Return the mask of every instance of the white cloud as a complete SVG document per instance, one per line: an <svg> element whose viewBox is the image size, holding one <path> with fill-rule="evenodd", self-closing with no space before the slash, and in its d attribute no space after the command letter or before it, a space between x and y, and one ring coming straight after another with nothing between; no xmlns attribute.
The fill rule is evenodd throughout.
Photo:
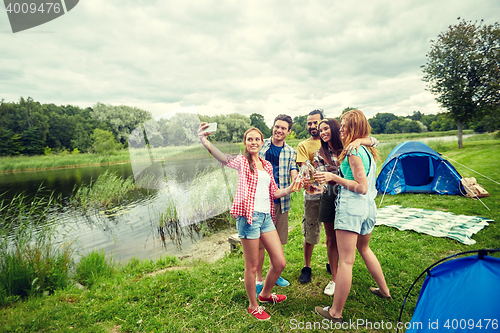
<svg viewBox="0 0 500 333"><path fill-rule="evenodd" d="M437 113L439 109L432 95L425 90L420 66L425 63L431 40L457 21L457 17L494 23L500 6L497 0L473 1L423 1L355 0L348 2L301 1L283 2L189 1L179 2L159 1L87 0L79 2L72 11L49 23L20 33L12 34L7 20L0 21L0 98L11 101L30 96L43 103L72 104L87 107L99 102L135 106L148 110L156 115L195 103L198 113L209 115L237 112L243 114L262 113L269 124L277 113L287 113L293 116L302 115L316 108L324 108L327 115L336 116L347 106L360 108L370 117L379 112L390 112L404 116L418 110L424 113Z"/></svg>

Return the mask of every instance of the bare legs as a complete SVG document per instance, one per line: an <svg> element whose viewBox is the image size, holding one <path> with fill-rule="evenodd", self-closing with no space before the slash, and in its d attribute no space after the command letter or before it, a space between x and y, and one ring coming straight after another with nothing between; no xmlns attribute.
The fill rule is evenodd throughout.
<svg viewBox="0 0 500 333"><path fill-rule="evenodd" d="M242 237L241 241L243 250L245 266L244 277L244 283L247 294L249 301L249 308L253 310L258 306L255 291L255 273L257 269L258 259L258 253L259 239L243 239Z"/></svg>
<svg viewBox="0 0 500 333"><path fill-rule="evenodd" d="M363 235L359 235L353 232L341 230L336 230L336 234L339 257L339 264L336 281L336 287L332 306L329 311L332 316L336 318L342 317L342 311L351 288L352 280L352 269L355 257L355 250L357 248L363 259L367 268L379 287L382 294L386 296L390 296L389 290L386 283L381 267L376 257L369 247L369 241L372 234Z"/></svg>
<svg viewBox="0 0 500 333"><path fill-rule="evenodd" d="M262 278L263 262L264 264L265 254L265 249L259 247L259 262L257 267L257 271L256 280L260 282L263 280Z"/></svg>
<svg viewBox="0 0 500 333"><path fill-rule="evenodd" d="M369 246L369 242L371 234L366 235L358 237L357 246L358 251L362 257L368 270L374 279L377 284L379 288L381 293L385 296L390 296L390 292L386 283L384 275L381 267L379 262L377 258Z"/></svg>
<svg viewBox="0 0 500 333"><path fill-rule="evenodd" d="M260 235L260 239L268 253L270 258L270 268L266 277L261 295L266 298L270 297L272 288L286 266L286 261L279 237L276 230L266 233ZM241 239L245 262L244 283L250 305L250 309L254 310L258 305L255 290L255 278L259 261L259 239Z"/></svg>
<svg viewBox="0 0 500 333"><path fill-rule="evenodd" d="M330 263L330 267L332 274L332 281L336 281L337 272L338 268L338 262L339 256L337 248L337 244L336 235L334 228L334 223L323 223L326 235L326 241L328 261Z"/></svg>
<svg viewBox="0 0 500 333"><path fill-rule="evenodd" d="M304 240L303 247L305 263L304 267L311 267L311 261L312 255L314 248L315 245L314 244L310 244L305 241Z"/></svg>
<svg viewBox="0 0 500 333"><path fill-rule="evenodd" d="M286 266L286 261L282 245L276 230L267 233L261 234L260 238L265 248L269 255L270 261L270 268L264 282L264 285L261 294L264 298L270 297L271 291L279 277L285 268Z"/></svg>

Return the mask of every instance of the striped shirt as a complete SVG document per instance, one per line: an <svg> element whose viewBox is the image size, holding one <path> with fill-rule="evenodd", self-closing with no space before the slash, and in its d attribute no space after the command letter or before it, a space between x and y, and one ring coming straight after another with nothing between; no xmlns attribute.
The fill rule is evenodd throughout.
<svg viewBox="0 0 500 333"><path fill-rule="evenodd" d="M291 185L291 178L290 174L291 170L298 170L296 163L297 154L295 150L290 146L286 142L281 150L279 158L279 188L283 189ZM280 199L281 210L283 214L290 210L290 195L286 195ZM271 147L271 138L267 138L269 139L265 139L263 145L260 150L259 155L260 159L265 159L266 153Z"/></svg>

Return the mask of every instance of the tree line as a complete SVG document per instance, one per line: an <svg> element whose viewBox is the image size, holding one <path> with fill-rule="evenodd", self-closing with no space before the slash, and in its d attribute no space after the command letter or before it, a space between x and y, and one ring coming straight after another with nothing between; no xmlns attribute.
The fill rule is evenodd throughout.
<svg viewBox="0 0 500 333"><path fill-rule="evenodd" d="M114 150L126 146L128 137L131 131L141 123L151 118L150 112L127 106L114 106L98 103L91 108L82 108L70 105L60 106L53 104L42 104L29 97L25 100L22 96L18 103L13 102L8 103L1 99L0 104L0 156L49 154L54 152L63 153L74 152L103 152L110 149Z"/></svg>
<svg viewBox="0 0 500 333"><path fill-rule="evenodd" d="M130 146L139 147L144 144L154 147L176 146L189 145L198 141L196 133L200 122L218 122L218 129L210 138L215 141L232 142L240 142L245 131L250 127L258 127L266 137L271 137L271 128L265 123L263 115L255 113L249 116L234 113L226 115L209 116L190 113L178 113L168 119L155 120L150 112L134 107L113 105L98 103L91 107L83 108L71 105L59 106L37 102L30 97L26 98L21 97L18 103L0 101L0 156L27 155L39 155L55 153L107 153ZM410 133L430 131L445 131L456 129L456 122L445 113L426 115L416 110L413 115L404 117L388 113L379 113L369 119L373 134L388 133ZM307 114L295 117L289 139L304 139L309 137L306 122ZM492 121L487 119L466 124L465 127L481 132L499 130L500 120ZM325 117L332 116L325 113Z"/></svg>

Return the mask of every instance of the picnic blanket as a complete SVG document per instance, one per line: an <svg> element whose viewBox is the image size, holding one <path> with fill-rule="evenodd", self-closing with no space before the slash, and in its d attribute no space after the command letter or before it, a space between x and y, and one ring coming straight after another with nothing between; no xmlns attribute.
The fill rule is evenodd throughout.
<svg viewBox="0 0 500 333"><path fill-rule="evenodd" d="M471 245L477 242L470 237L485 227L489 225L488 222L493 222L493 220L481 217L475 216L456 215L449 212L436 211L424 209L412 208L404 208L398 205L392 205L377 209L377 220L376 225L384 225L396 228L400 230L412 230L421 233L423 233L437 237L446 237L454 239L466 245Z"/></svg>

